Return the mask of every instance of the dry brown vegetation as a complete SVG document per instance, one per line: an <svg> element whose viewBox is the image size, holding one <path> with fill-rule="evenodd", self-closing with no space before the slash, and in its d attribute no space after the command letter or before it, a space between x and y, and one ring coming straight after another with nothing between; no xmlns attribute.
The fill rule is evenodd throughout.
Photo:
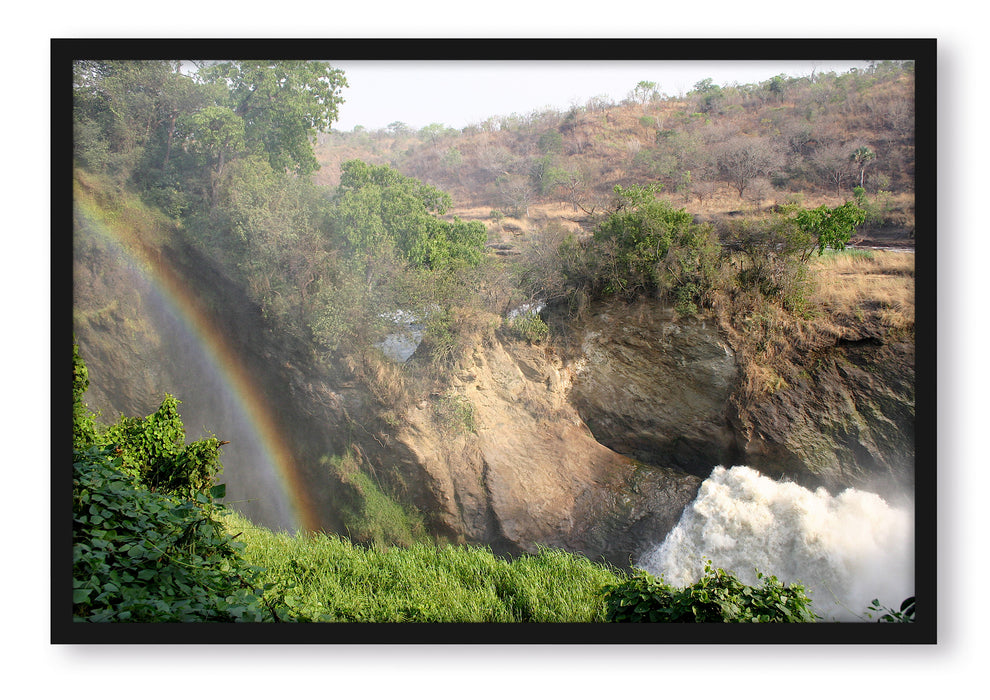
<svg viewBox="0 0 990 700"><path fill-rule="evenodd" d="M915 308L914 253L873 250L848 250L816 258L810 267L807 313L797 316L753 294L740 293L718 296L714 310L722 329L737 355L744 378L740 393L742 401L754 401L785 388L795 376L805 370L809 358L843 340L877 339L884 342L895 339L910 341L914 338Z"/></svg>
<svg viewBox="0 0 990 700"><path fill-rule="evenodd" d="M834 322L853 327L868 326L891 330L913 330L915 315L914 254L909 252L873 251L855 251L842 255L831 255L820 258L812 267L813 281L812 301Z"/></svg>
<svg viewBox="0 0 990 700"><path fill-rule="evenodd" d="M884 63L866 71L792 78L752 85L698 88L682 97L629 98L617 105L597 97L565 109L548 108L523 115L496 116L458 130L437 123L417 131L398 123L379 131L335 132L321 136L316 151L323 168L317 177L331 187L339 176L339 163L355 158L386 165L449 192L462 209L457 215L483 220L498 212L504 219L496 222L509 231L528 230L543 217L558 218L588 230L592 219L609 205L614 186L660 182L672 203L706 219L760 213L773 206L795 201L803 206L835 205L850 198L852 187L862 181L869 196L885 197L889 205L877 227L884 236L906 238L913 233L914 78L911 64ZM849 158L859 146L868 146L876 156L861 168Z"/></svg>

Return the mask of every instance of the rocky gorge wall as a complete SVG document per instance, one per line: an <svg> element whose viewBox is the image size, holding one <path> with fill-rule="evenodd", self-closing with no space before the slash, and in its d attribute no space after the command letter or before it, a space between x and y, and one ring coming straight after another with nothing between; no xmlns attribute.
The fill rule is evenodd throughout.
<svg viewBox="0 0 990 700"><path fill-rule="evenodd" d="M202 302L200 312L232 350L229 359L250 375L280 437L291 448L301 494L315 529L345 532L325 458L356 450L365 466L399 500L422 511L432 532L448 541L486 544L498 553L513 554L551 545L626 567L669 533L715 465L747 464L763 473L834 490L848 487L909 490L913 480L913 345L874 338L846 339L807 357L801 374L759 401L740 400L740 361L713 321L677 318L669 308L652 302L595 304L560 347L539 347L495 333L482 336L452 371L442 391L416 397L403 406L388 406L360 370L321 364L296 341L275 334L241 290L193 250L176 248L148 257ZM74 264L74 326L92 381L88 402L107 417L150 414L165 391L177 395L191 440L201 427L232 443L223 453L228 494L247 515L273 528L289 528L293 522L264 493L274 487L264 466L248 467L255 455L250 430L225 399L210 367L188 354L180 322L157 302L153 289L123 267L110 250L82 237ZM453 400L471 417L470 425L451 426L438 419L438 406Z"/></svg>

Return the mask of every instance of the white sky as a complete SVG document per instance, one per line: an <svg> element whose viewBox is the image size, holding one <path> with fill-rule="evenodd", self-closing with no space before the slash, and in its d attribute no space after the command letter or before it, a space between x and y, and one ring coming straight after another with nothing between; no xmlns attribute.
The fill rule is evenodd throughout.
<svg viewBox="0 0 990 700"><path fill-rule="evenodd" d="M359 125L371 130L383 128L397 120L417 129L432 123L458 128L483 121L492 116L522 115L548 107L566 109L573 104L582 105L591 97L606 95L613 103L623 100L641 80L655 82L662 93L674 96L685 94L699 81L711 77L717 85L759 83L781 73L794 77L832 71L842 74L854 67L866 67L865 61L667 61L331 61L334 66L343 70L349 84L342 92L344 99L334 129L347 132Z"/></svg>

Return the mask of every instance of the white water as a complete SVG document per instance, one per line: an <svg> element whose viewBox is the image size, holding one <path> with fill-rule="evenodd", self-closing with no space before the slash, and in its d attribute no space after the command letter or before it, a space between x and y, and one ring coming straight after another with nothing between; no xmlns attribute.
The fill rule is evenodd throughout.
<svg viewBox="0 0 990 700"><path fill-rule="evenodd" d="M401 309L390 313L381 314L381 317L392 322L397 329L394 333L387 335L383 342L376 344L390 360L400 363L405 363L418 347L423 338L425 329L416 316L410 312Z"/></svg>
<svg viewBox="0 0 990 700"><path fill-rule="evenodd" d="M884 606L897 609L903 599L914 594L914 519L909 511L892 507L875 494L849 489L833 497L822 488L814 492L795 484L775 481L748 467L717 467L704 482L695 501L686 508L677 526L658 547L644 556L636 565L676 586L686 586L700 579L707 558L715 567L730 571L747 584L759 585L755 570L777 576L783 583L803 583L817 613L827 620L854 621L864 619L870 602L877 597Z"/></svg>

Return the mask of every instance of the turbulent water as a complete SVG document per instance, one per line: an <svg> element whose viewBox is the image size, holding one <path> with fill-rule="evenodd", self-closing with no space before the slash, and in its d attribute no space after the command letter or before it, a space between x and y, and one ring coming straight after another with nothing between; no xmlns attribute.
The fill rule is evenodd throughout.
<svg viewBox="0 0 990 700"><path fill-rule="evenodd" d="M863 619L872 600L876 598L885 606L897 609L901 601L914 593L914 523L910 511L892 507L875 494L849 489L833 497L823 489L812 491L795 484L775 481L750 468L737 466L732 468L716 467L663 543L640 560L637 566L659 576L671 585L686 586L700 579L706 559L751 585L759 584L754 570L777 576L783 583L803 583L817 613L827 620L851 621Z"/></svg>

